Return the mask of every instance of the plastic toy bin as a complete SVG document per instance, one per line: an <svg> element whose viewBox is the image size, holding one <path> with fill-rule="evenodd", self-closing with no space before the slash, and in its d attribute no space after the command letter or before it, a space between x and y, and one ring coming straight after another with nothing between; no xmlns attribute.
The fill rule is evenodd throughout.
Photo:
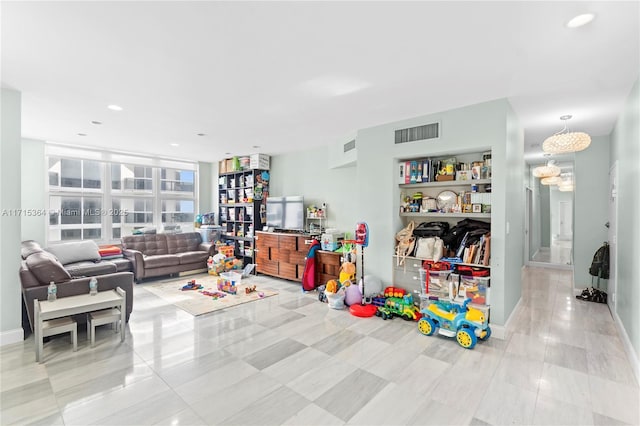
<svg viewBox="0 0 640 426"><path fill-rule="evenodd" d="M235 285L239 285L241 281L242 277L242 274L235 272L230 272L232 271L228 272L224 272L220 273L220 277L221 277L235 284Z"/></svg>
<svg viewBox="0 0 640 426"><path fill-rule="evenodd" d="M442 296L449 296L449 277L452 272L448 270L444 271L435 271L420 269L420 278L421 290L423 294L428 294Z"/></svg>
<svg viewBox="0 0 640 426"><path fill-rule="evenodd" d="M472 299L472 303L480 305L489 305L489 297L490 277L477 277L461 276L461 286L464 286L465 292L465 297Z"/></svg>

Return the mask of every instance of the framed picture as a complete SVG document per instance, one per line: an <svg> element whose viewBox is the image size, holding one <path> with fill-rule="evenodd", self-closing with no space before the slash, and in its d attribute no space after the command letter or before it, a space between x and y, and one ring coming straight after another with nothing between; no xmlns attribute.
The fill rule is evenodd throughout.
<svg viewBox="0 0 640 426"><path fill-rule="evenodd" d="M482 211L482 204L477 203L473 203L475 204L472 204L472 213L481 213Z"/></svg>
<svg viewBox="0 0 640 426"><path fill-rule="evenodd" d="M470 204L464 204L463 207L463 212L466 213L471 213L472 211L472 205Z"/></svg>

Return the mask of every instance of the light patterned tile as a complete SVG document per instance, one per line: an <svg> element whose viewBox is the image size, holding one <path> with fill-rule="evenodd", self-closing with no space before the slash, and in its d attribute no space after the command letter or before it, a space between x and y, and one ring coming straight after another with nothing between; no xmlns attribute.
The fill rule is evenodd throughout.
<svg viewBox="0 0 640 426"><path fill-rule="evenodd" d="M593 416L591 410L569 404L565 402L547 398L543 396L539 395L536 404L533 421L533 425L549 426L553 425L562 426L568 425L584 426L593 425Z"/></svg>
<svg viewBox="0 0 640 426"><path fill-rule="evenodd" d="M424 397L413 391L402 386L391 383L386 386L367 403L348 421L347 425L399 425L406 424L423 401ZM392 409L392 407L403 407L400 409Z"/></svg>
<svg viewBox="0 0 640 426"><path fill-rule="evenodd" d="M219 423L227 425L279 425L309 405L309 401L287 387L281 386L281 387L267 394L235 415L229 418L224 419Z"/></svg>
<svg viewBox="0 0 640 426"><path fill-rule="evenodd" d="M562 401L567 403L585 408L591 408L591 398L589 392L589 379L588 374L550 364L544 363L543 370L540 380L539 395L549 399Z"/></svg>
<svg viewBox="0 0 640 426"><path fill-rule="evenodd" d="M477 409L474 414L474 418L493 425L504 425L508 424L523 425L527 425L532 423L535 408L536 398L536 393L498 380L493 380L487 388L482 389L484 396Z"/></svg>
<svg viewBox="0 0 640 426"><path fill-rule="evenodd" d="M537 393L543 369L543 361L535 360L518 355L506 353L503 358L498 368L495 373L495 378L506 383Z"/></svg>
<svg viewBox="0 0 640 426"><path fill-rule="evenodd" d="M631 386L593 376L589 376L589 389L592 403L591 408L594 413L600 414L632 425L636 425L640 424L640 411L638 407L638 402L640 399L640 393L637 385Z"/></svg>
<svg viewBox="0 0 640 426"><path fill-rule="evenodd" d="M589 352L587 355L588 369L589 374L602 378L618 382L632 386L636 385L635 377L627 358L604 352Z"/></svg>
<svg viewBox="0 0 640 426"><path fill-rule="evenodd" d="M288 426L308 425L327 426L340 426L345 424L345 422L323 409L319 407L315 404L311 403L305 407L296 414L281 424Z"/></svg>
<svg viewBox="0 0 640 426"><path fill-rule="evenodd" d="M386 380L360 369L345 377L333 387L317 398L313 402L330 413L342 420L348 421L358 412L377 394L386 386L390 383Z"/></svg>

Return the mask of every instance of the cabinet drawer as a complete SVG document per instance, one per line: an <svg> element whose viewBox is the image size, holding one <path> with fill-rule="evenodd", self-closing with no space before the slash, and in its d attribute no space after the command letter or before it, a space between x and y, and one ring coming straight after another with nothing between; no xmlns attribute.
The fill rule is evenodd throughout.
<svg viewBox="0 0 640 426"><path fill-rule="evenodd" d="M296 252L290 252L289 257L289 263L290 263L298 265L304 265L306 254L299 251L294 251Z"/></svg>
<svg viewBox="0 0 640 426"><path fill-rule="evenodd" d="M420 276L418 272L414 272L394 270L393 277L393 286L400 287L410 292L416 291L421 292Z"/></svg>
<svg viewBox="0 0 640 426"><path fill-rule="evenodd" d="M258 247L278 247L278 236L274 235L271 235L267 233L257 233L256 235Z"/></svg>
<svg viewBox="0 0 640 426"><path fill-rule="evenodd" d="M279 238L279 242L278 247L281 249L287 249L291 251L296 251L297 249L296 245L297 240L297 236L280 236Z"/></svg>
<svg viewBox="0 0 640 426"><path fill-rule="evenodd" d="M256 268L257 272L266 274L271 275L278 275L278 262L276 261L264 259L265 260L258 260Z"/></svg>
<svg viewBox="0 0 640 426"><path fill-rule="evenodd" d="M298 279L297 272L297 265L293 264L284 263L280 263L279 266L279 276L280 276L287 279L296 280Z"/></svg>
<svg viewBox="0 0 640 426"><path fill-rule="evenodd" d="M338 277L336 276L331 275L318 272L317 274L316 272L316 285L326 285L326 283L330 280L337 280Z"/></svg>
<svg viewBox="0 0 640 426"><path fill-rule="evenodd" d="M298 236L297 239L297 250L302 252L306 255L308 252L312 239L311 237Z"/></svg>

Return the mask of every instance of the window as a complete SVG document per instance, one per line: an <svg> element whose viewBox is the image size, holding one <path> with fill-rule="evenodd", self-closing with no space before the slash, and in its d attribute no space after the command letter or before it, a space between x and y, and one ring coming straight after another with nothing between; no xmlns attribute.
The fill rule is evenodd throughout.
<svg viewBox="0 0 640 426"><path fill-rule="evenodd" d="M48 175L49 225L48 242L69 240L92 239L101 242L114 242L140 228L153 227L160 232L190 231L194 229L194 221L197 207L195 164L104 152L84 150L47 144Z"/></svg>

